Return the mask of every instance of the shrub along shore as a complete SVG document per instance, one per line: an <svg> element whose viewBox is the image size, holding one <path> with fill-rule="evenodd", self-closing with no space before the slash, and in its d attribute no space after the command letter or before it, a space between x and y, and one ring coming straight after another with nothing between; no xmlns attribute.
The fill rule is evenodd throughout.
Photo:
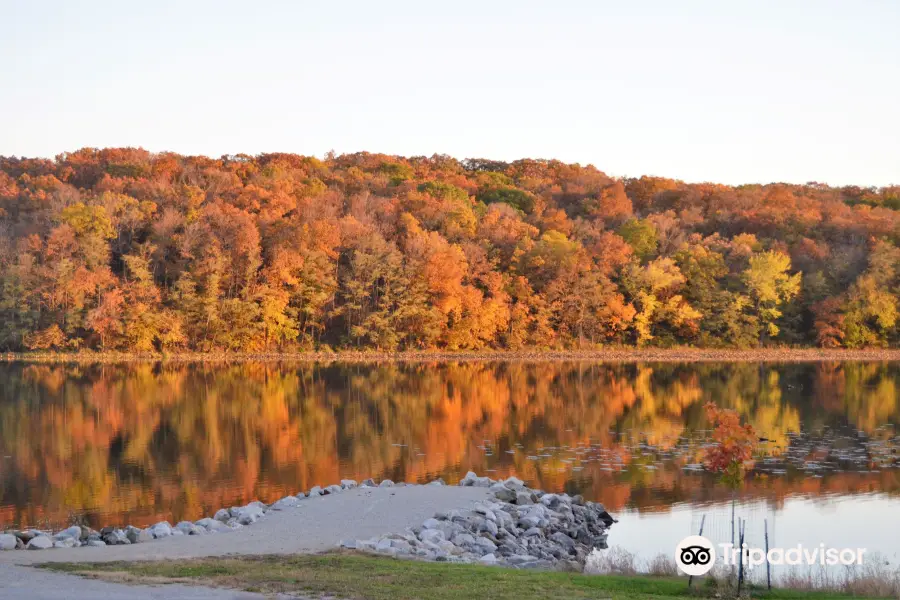
<svg viewBox="0 0 900 600"><path fill-rule="evenodd" d="M635 348L621 347L593 350L457 351L420 351L382 352L373 350L361 351L329 351L246 353L217 352L155 353L97 352L91 351L6 353L0 354L0 361L11 362L56 363L178 362L387 362L486 361L513 361L530 362L553 361L629 362L827 362L854 361L900 361L900 349L860 349L856 350L807 348L711 349L682 347L668 348Z"/></svg>

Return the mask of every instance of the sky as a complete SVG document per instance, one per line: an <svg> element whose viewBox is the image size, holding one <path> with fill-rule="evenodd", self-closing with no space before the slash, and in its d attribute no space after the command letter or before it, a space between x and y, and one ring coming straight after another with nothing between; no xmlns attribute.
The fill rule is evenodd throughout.
<svg viewBox="0 0 900 600"><path fill-rule="evenodd" d="M900 184L900 3L895 0L767 0L493 1L407 2L199 1L0 0L0 155L51 157L83 147L131 147L211 156L287 152L318 156L363 151L411 156L439 154L509 160L527 157L591 164L613 176L659 175L692 182L711 181L730 184L782 182L874 186Z"/></svg>

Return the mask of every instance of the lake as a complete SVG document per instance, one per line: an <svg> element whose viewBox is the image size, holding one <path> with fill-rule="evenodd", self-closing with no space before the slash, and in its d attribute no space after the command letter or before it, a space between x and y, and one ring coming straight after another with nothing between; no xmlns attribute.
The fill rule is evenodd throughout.
<svg viewBox="0 0 900 600"><path fill-rule="evenodd" d="M749 519L748 535L755 543L766 523L775 544L861 544L896 560L900 535L900 363L600 363L538 362L135 364L108 365L0 363L0 527L61 527L77 520L96 527L202 518L221 508L260 499L266 501L345 478L424 482L440 477L453 484L469 470L496 478L516 475L539 489L577 493L604 504L619 520L608 541L645 559L659 552L670 553L680 538L696 531L705 514L707 534L728 539L733 499L737 516ZM709 435L702 407L708 400L736 410L769 441L744 489L737 496L698 466Z"/></svg>

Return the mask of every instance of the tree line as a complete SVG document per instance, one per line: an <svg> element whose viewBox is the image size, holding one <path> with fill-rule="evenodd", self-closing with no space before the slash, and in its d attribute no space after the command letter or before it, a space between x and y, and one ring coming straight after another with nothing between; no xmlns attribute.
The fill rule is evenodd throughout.
<svg viewBox="0 0 900 600"><path fill-rule="evenodd" d="M289 351L368 348L381 350L448 349L591 348L610 345L736 347L786 344L849 348L897 345L900 284L900 186L871 188L779 184L734 186L688 183L659 177L611 178L594 167L549 160L498 161L360 153L318 158L286 154L236 155L216 159L126 148L84 149L49 159L0 157L0 350Z"/></svg>

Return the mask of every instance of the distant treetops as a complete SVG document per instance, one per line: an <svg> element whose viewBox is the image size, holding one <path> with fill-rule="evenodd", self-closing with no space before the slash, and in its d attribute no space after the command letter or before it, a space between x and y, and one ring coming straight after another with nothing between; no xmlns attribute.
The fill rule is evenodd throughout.
<svg viewBox="0 0 900 600"><path fill-rule="evenodd" d="M741 347L780 344L856 347L896 345L900 272L900 189L771 184L731 187L650 177L614 179L593 167L543 160L458 160L442 155L409 158L365 153L317 158L283 154L192 157L133 149L84 149L49 160L0 158L0 350L92 349L138 351L268 351L337 348L477 350L535 348L589 348L603 345Z"/></svg>

